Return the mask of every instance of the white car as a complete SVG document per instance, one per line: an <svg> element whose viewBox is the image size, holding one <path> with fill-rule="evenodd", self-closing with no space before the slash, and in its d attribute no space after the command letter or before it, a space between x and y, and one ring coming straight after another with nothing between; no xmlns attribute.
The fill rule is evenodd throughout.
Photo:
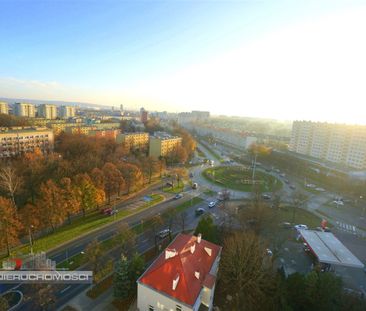
<svg viewBox="0 0 366 311"><path fill-rule="evenodd" d="M339 201L341 200L337 201L336 200L332 202L334 203L334 204L343 206L344 205L343 201Z"/></svg>
<svg viewBox="0 0 366 311"><path fill-rule="evenodd" d="M299 225L295 225L294 227L296 230L305 229L303 230L308 230L308 226L304 224L297 224Z"/></svg>
<svg viewBox="0 0 366 311"><path fill-rule="evenodd" d="M171 231L168 229L167 229L160 231L158 234L158 235L160 238L164 238L168 236L169 235Z"/></svg>
<svg viewBox="0 0 366 311"><path fill-rule="evenodd" d="M215 201L211 201L208 205L209 208L213 208L216 204L216 202Z"/></svg>

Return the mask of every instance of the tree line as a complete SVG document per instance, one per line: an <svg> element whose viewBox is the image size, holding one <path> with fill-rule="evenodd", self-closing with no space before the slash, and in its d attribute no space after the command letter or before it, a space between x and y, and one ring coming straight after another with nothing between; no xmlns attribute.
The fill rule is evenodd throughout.
<svg viewBox="0 0 366 311"><path fill-rule="evenodd" d="M19 237L42 230L53 231L59 226L66 222L71 223L73 215L80 214L84 216L88 212L102 206L106 202L110 203L113 196L121 196L141 189L155 177L161 177L165 171L167 159L149 157L143 152L130 153L123 144L117 144L113 139L89 137L83 135L62 133L55 139L55 151L45 156L39 149L16 158L0 162L0 249L5 249L9 255L11 247L19 243ZM193 138L187 133L182 130L184 151L187 156L184 161L192 154L195 146Z"/></svg>

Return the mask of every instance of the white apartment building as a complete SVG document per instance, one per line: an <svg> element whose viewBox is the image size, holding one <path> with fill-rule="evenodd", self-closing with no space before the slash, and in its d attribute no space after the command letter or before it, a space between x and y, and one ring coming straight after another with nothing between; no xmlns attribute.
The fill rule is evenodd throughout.
<svg viewBox="0 0 366 311"><path fill-rule="evenodd" d="M34 118L35 116L35 111L36 113L35 107L33 104L23 103L15 103L14 108L14 113L16 116Z"/></svg>
<svg viewBox="0 0 366 311"><path fill-rule="evenodd" d="M211 311L213 308L213 302L216 279L221 253L221 247L202 239L200 235L196 236L183 234L179 234L164 251L143 274L138 280L137 309L141 311L191 311L206 310Z"/></svg>
<svg viewBox="0 0 366 311"><path fill-rule="evenodd" d="M366 169L366 126L359 126L303 121L295 121L293 124L290 146L290 150L297 153L332 162L345 165L357 169Z"/></svg>
<svg viewBox="0 0 366 311"><path fill-rule="evenodd" d="M57 117L57 106L55 105L43 104L38 106L38 116L47 119L56 119Z"/></svg>
<svg viewBox="0 0 366 311"><path fill-rule="evenodd" d="M59 110L59 114L60 118L66 119L69 118L75 117L75 107L73 106L61 106Z"/></svg>
<svg viewBox="0 0 366 311"><path fill-rule="evenodd" d="M4 102L0 102L0 113L3 114L9 114L9 110L8 103Z"/></svg>

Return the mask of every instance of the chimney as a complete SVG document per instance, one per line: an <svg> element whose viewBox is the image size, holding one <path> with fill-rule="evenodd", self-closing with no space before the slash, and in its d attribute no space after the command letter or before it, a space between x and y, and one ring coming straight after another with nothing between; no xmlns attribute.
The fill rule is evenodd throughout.
<svg viewBox="0 0 366 311"><path fill-rule="evenodd" d="M197 237L197 243L200 243L201 241L202 235L199 233Z"/></svg>
<svg viewBox="0 0 366 311"><path fill-rule="evenodd" d="M205 250L210 257L212 254L212 249L208 248L209 247L204 247Z"/></svg>
<svg viewBox="0 0 366 311"><path fill-rule="evenodd" d="M194 274L197 279L199 279L200 275L200 272L196 271L195 272Z"/></svg>
<svg viewBox="0 0 366 311"><path fill-rule="evenodd" d="M166 260L175 256L177 253L175 249L168 249L168 247L165 251L165 258Z"/></svg>
<svg viewBox="0 0 366 311"><path fill-rule="evenodd" d="M175 279L173 279L172 285L172 289L175 290L178 284L180 276L179 278L179 274L178 273Z"/></svg>
<svg viewBox="0 0 366 311"><path fill-rule="evenodd" d="M193 254L195 250L195 242L190 248L191 253Z"/></svg>

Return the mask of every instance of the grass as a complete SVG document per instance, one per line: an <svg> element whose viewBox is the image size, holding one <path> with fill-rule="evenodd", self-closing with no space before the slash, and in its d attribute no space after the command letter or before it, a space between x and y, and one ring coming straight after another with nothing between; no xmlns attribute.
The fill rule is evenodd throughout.
<svg viewBox="0 0 366 311"><path fill-rule="evenodd" d="M163 192L177 194L183 191L184 189L184 182L180 181L179 184L180 185L176 185L172 188L171 186L167 186L163 188Z"/></svg>
<svg viewBox="0 0 366 311"><path fill-rule="evenodd" d="M103 215L98 211L94 211L86 215L86 217L75 220L72 224L66 225L56 229L55 232L36 240L33 247L34 252L46 251L53 248L74 238L98 228L109 223L122 219L146 209L164 200L164 196L157 194L153 194L151 201L145 203L139 207L133 210L129 209L121 210L114 216L109 216ZM30 252L29 245L23 245L13 250L18 254L26 254Z"/></svg>
<svg viewBox="0 0 366 311"><path fill-rule="evenodd" d="M194 198L183 203L177 206L176 209L177 212L181 212L188 208L189 207L197 204L205 200L201 199L203 198L198 197L194 197Z"/></svg>
<svg viewBox="0 0 366 311"><path fill-rule="evenodd" d="M222 167L208 168L203 172L203 176L209 181L214 183L222 187L225 187L230 189L248 192L252 191L252 185L244 183L247 181L251 181L252 177L252 169L246 169L241 166L220 166ZM262 192L269 192L274 191L280 189L283 185L281 181L273 176L256 170L256 175L255 179L263 182L264 183L259 185L259 190Z"/></svg>
<svg viewBox="0 0 366 311"><path fill-rule="evenodd" d="M212 190L205 190L203 193L207 195L211 196L216 194L216 192Z"/></svg>
<svg viewBox="0 0 366 311"><path fill-rule="evenodd" d="M296 208L294 213L293 207L289 206L285 206L274 212L275 214L275 220L277 223L288 222L296 224L305 224L310 228L315 228L320 226L321 224L322 219L319 217L311 213L310 212L300 208Z"/></svg>

